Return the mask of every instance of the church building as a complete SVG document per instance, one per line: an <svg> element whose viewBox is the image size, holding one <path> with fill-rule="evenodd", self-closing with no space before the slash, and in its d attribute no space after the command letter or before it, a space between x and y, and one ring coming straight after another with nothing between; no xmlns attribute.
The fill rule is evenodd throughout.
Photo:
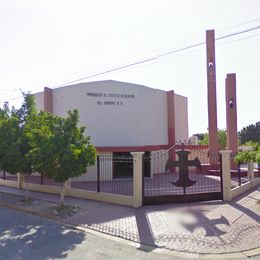
<svg viewBox="0 0 260 260"><path fill-rule="evenodd" d="M61 87L55 89L45 88L43 92L34 94L36 100L37 108L61 116L66 116L68 110L78 109L80 116L80 125L86 126L87 135L91 136L91 141L95 146L99 154L116 155L125 155L135 151L144 151L147 155L158 151L168 149L178 141L187 141L189 136L188 133L188 105L186 97L176 94L173 90L167 91L151 88L141 85L110 80L82 83ZM112 173L114 177L118 174Z"/></svg>

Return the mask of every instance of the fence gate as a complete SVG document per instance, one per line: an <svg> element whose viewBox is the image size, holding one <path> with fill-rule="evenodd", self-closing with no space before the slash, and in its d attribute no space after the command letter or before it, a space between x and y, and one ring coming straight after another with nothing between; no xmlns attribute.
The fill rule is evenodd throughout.
<svg viewBox="0 0 260 260"><path fill-rule="evenodd" d="M178 149L167 151L163 151L156 153L144 157L144 165L148 160L151 165L151 178L143 177L143 205L159 204L177 202L207 201L210 200L223 200L222 182L221 155L210 153L205 149L194 149L194 147L188 146L185 150L183 146Z"/></svg>

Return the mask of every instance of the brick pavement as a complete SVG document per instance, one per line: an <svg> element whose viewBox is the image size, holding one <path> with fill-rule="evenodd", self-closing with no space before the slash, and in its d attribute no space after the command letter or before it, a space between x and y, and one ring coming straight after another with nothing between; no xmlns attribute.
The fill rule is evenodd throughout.
<svg viewBox="0 0 260 260"><path fill-rule="evenodd" d="M105 203L73 198L65 198L66 203L79 205L83 210L77 214L63 221L69 224L78 225L111 235L116 236L136 242L157 247L165 248L176 251L201 254L218 254L240 252L257 248L260 248L260 186L229 203L218 201L179 204L172 204L156 206L147 206L137 209ZM31 196L36 198L55 202L59 200L59 196L55 195L35 192L30 192ZM22 195L25 191L0 186L0 191Z"/></svg>

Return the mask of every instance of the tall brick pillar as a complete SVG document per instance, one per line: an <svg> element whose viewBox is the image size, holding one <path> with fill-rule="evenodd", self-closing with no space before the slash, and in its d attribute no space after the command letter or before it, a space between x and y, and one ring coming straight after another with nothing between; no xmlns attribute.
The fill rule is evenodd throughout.
<svg viewBox="0 0 260 260"><path fill-rule="evenodd" d="M216 74L215 51L215 41L214 30L207 30L206 33L206 41L207 63L207 79L208 101L208 121L209 143L209 151L215 154L219 151L218 139L217 130L217 109L216 86Z"/></svg>
<svg viewBox="0 0 260 260"><path fill-rule="evenodd" d="M225 79L226 95L226 116L227 136L227 149L230 150L235 153L238 151L238 145L237 124L237 111L236 90L236 74L227 74L226 81Z"/></svg>
<svg viewBox="0 0 260 260"><path fill-rule="evenodd" d="M53 113L53 93L52 89L51 89L47 87L45 87L44 90L44 111L48 112Z"/></svg>

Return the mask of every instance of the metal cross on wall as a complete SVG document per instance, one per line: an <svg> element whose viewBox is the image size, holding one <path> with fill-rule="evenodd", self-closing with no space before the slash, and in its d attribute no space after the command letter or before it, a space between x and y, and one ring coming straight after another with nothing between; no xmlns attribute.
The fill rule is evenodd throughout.
<svg viewBox="0 0 260 260"><path fill-rule="evenodd" d="M195 166L201 170L201 164L197 156L194 160L188 160L188 155L192 152L182 150L175 153L178 155L179 161L174 161L170 159L169 158L166 164L165 171L167 172L170 168L175 167L179 167L179 179L175 182L173 182L171 183L178 187L183 187L184 191L184 195L186 192L186 187L188 187L193 185L197 182L195 181L190 179L189 174L189 167L191 166Z"/></svg>

